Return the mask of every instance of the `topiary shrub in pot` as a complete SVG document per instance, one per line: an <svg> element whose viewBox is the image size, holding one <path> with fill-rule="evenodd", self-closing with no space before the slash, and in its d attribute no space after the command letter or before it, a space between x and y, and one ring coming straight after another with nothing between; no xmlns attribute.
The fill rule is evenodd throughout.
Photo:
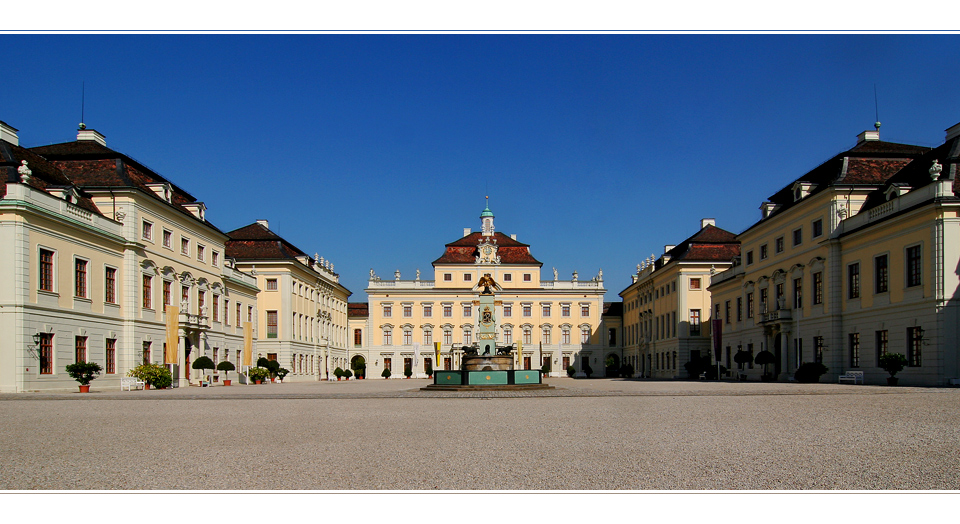
<svg viewBox="0 0 960 524"><path fill-rule="evenodd" d="M235 365L229 361L221 361L217 366L217 370L225 372L225 377L229 377L228 372L235 370ZM231 386L231 381L229 378L225 378L223 382L224 386Z"/></svg>
<svg viewBox="0 0 960 524"><path fill-rule="evenodd" d="M164 389L171 386L173 380L171 371L164 366L157 365L155 374L153 378L153 385L158 389Z"/></svg>
<svg viewBox="0 0 960 524"><path fill-rule="evenodd" d="M749 364L753 361L753 357L751 353L743 350L739 349L733 358L734 362L738 364L740 380L746 380L746 375L744 372L745 366Z"/></svg>
<svg viewBox="0 0 960 524"><path fill-rule="evenodd" d="M169 370L164 366L150 363L146 363L138 366L128 371L127 375L137 378L145 382L145 390L151 387L160 388L169 387L172 383L172 376Z"/></svg>
<svg viewBox="0 0 960 524"><path fill-rule="evenodd" d="M767 364L774 364L776 361L775 357L770 351L764 350L757 354L755 358L755 363L764 367L764 371L762 376L762 380L767 381L773 381L773 375L767 372Z"/></svg>
<svg viewBox="0 0 960 524"><path fill-rule="evenodd" d="M828 371L828 368L821 363L811 362L813 363L804 363L799 366L795 373L794 378L801 383L815 383L819 382L820 377Z"/></svg>
<svg viewBox="0 0 960 524"><path fill-rule="evenodd" d="M334 374L338 381L340 381L344 373L343 369L339 367L336 367L333 373L335 373Z"/></svg>
<svg viewBox="0 0 960 524"><path fill-rule="evenodd" d="M583 371L587 378L590 378L593 372L593 371L591 367L587 361L583 366Z"/></svg>
<svg viewBox="0 0 960 524"><path fill-rule="evenodd" d="M67 365L66 370L69 376L79 382L80 392L83 393L89 392L90 382L96 378L100 373L102 369L98 363L81 361L76 363Z"/></svg>
<svg viewBox="0 0 960 524"><path fill-rule="evenodd" d="M392 374L390 369L388 368L384 368L381 374L382 377L386 379L389 379L391 375Z"/></svg>
<svg viewBox="0 0 960 524"><path fill-rule="evenodd" d="M408 380L412 375L412 371L411 367L407 366L406 368L405 366L404 373L405 376Z"/></svg>
<svg viewBox="0 0 960 524"><path fill-rule="evenodd" d="M551 371L551 366L549 361L545 361L541 367L541 372L543 376L548 376L548 375Z"/></svg>
<svg viewBox="0 0 960 524"><path fill-rule="evenodd" d="M351 370L349 369L347 369L343 371L343 375L348 381L353 374Z"/></svg>
<svg viewBox="0 0 960 524"><path fill-rule="evenodd" d="M259 357L257 360L256 366L260 368L268 369L270 360L264 357Z"/></svg>
<svg viewBox="0 0 960 524"><path fill-rule="evenodd" d="M270 374L271 383L278 375L279 371L281 368L279 362L275 360L268 360L266 367Z"/></svg>
<svg viewBox="0 0 960 524"><path fill-rule="evenodd" d="M889 386L895 386L898 384L898 380L895 376L898 372L902 371L906 366L908 362L906 358L903 354L895 353L886 353L881 355L878 362L881 368L888 372L891 376L886 379Z"/></svg>
<svg viewBox="0 0 960 524"><path fill-rule="evenodd" d="M571 365L569 365L566 370L567 375L572 378L575 374L576 372L575 368Z"/></svg>
<svg viewBox="0 0 960 524"><path fill-rule="evenodd" d="M277 376L280 379L281 383L284 379L290 372L288 369L282 367L278 367L276 374Z"/></svg>
<svg viewBox="0 0 960 524"><path fill-rule="evenodd" d="M215 366L214 362L208 357L204 355L197 358L191 365L192 369L200 370L202 371L208 369L214 370Z"/></svg>
<svg viewBox="0 0 960 524"><path fill-rule="evenodd" d="M425 373L427 374L428 378L432 378L433 372L432 364L427 364L425 367Z"/></svg>

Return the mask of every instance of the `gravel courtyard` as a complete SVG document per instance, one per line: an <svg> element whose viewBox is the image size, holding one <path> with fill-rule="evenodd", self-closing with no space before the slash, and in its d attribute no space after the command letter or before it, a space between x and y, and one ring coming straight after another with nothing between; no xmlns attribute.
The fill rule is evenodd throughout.
<svg viewBox="0 0 960 524"><path fill-rule="evenodd" d="M859 385L674 382L562 378L547 381L557 389L536 393L452 393L419 391L427 380L377 380L200 388L134 392L94 392L88 395L31 393L0 395L2 458L7 466L0 475L0 489L9 490L654 490L960 490L960 389L898 388Z"/></svg>

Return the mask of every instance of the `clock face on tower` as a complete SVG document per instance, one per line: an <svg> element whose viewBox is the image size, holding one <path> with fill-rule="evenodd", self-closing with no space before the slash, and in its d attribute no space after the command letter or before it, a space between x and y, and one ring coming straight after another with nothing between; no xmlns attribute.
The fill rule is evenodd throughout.
<svg viewBox="0 0 960 524"><path fill-rule="evenodd" d="M476 262L479 264L499 264L499 258L497 255L498 247L494 244L482 243L478 245L479 253Z"/></svg>

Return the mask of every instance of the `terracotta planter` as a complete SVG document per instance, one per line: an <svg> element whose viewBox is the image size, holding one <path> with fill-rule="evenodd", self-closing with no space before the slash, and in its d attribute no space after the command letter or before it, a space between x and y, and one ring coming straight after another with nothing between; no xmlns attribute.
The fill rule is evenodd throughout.
<svg viewBox="0 0 960 524"><path fill-rule="evenodd" d="M275 377L271 377L270 379L271 383L275 382Z"/></svg>
<svg viewBox="0 0 960 524"><path fill-rule="evenodd" d="M90 385L79 385L79 392L82 393L89 393L90 387Z"/></svg>
<svg viewBox="0 0 960 524"><path fill-rule="evenodd" d="M260 385L262 382L262 380L255 380L255 384Z"/></svg>
<svg viewBox="0 0 960 524"><path fill-rule="evenodd" d="M232 379L226 379L223 381L223 385L226 386L231 386L232 381L230 380Z"/></svg>
<svg viewBox="0 0 960 524"><path fill-rule="evenodd" d="M151 388L150 384L144 384L144 390L148 390L151 389Z"/></svg>
<svg viewBox="0 0 960 524"><path fill-rule="evenodd" d="M340 381L342 377L336 377L338 382L339 381Z"/></svg>
<svg viewBox="0 0 960 524"><path fill-rule="evenodd" d="M898 380L900 380L896 377L887 377L887 385L890 386L897 386L898 384Z"/></svg>

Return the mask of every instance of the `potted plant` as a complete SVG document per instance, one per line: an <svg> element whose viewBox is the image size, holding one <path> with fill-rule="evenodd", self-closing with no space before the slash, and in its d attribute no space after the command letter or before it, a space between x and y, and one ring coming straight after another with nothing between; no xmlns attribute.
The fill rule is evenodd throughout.
<svg viewBox="0 0 960 524"><path fill-rule="evenodd" d="M412 375L412 371L411 367L407 366L406 366L404 370L404 374L407 379L409 379Z"/></svg>
<svg viewBox="0 0 960 524"><path fill-rule="evenodd" d="M894 376L905 368L908 362L906 358L903 354L895 353L885 353L879 357L879 366L891 375L887 379L888 386L896 386L898 383L898 378Z"/></svg>
<svg viewBox="0 0 960 524"><path fill-rule="evenodd" d="M216 367L212 360L208 357L204 355L199 357L195 360L193 362L191 366L193 370L194 369L201 370L201 372L206 369L210 369L212 370Z"/></svg>
<svg viewBox="0 0 960 524"><path fill-rule="evenodd" d="M569 365L566 370L567 375L572 378L575 374L576 372L575 368L571 365Z"/></svg>
<svg viewBox="0 0 960 524"><path fill-rule="evenodd" d="M592 368L589 364L589 362L585 362L583 365L583 371L587 378L590 378L593 372Z"/></svg>
<svg viewBox="0 0 960 524"><path fill-rule="evenodd" d="M164 366L160 365L154 365L152 377L154 387L158 389L164 389L170 387L173 379L171 371Z"/></svg>
<svg viewBox="0 0 960 524"><path fill-rule="evenodd" d="M276 372L277 377L281 380L281 384L284 379L289 373L290 372L287 368L278 367L277 371Z"/></svg>
<svg viewBox="0 0 960 524"><path fill-rule="evenodd" d="M382 377L386 379L389 379L391 375L392 374L390 369L388 368L384 368L381 374Z"/></svg>
<svg viewBox="0 0 960 524"><path fill-rule="evenodd" d="M343 369L339 367L337 367L334 371L334 375L335 375L338 381L340 381L344 373Z"/></svg>
<svg viewBox="0 0 960 524"><path fill-rule="evenodd" d="M353 376L353 372L349 369L347 369L343 371L343 376L344 376L346 380L348 380Z"/></svg>
<svg viewBox="0 0 960 524"><path fill-rule="evenodd" d="M742 382L746 380L745 366L749 364L753 361L753 357L751 353L743 350L739 349L733 358L734 362L738 364L739 372L739 378Z"/></svg>
<svg viewBox="0 0 960 524"><path fill-rule="evenodd" d="M66 366L66 371L70 377L76 380L80 384L79 389L80 393L89 393L90 382L96 378L100 373L102 369L98 363L81 361Z"/></svg>
<svg viewBox="0 0 960 524"><path fill-rule="evenodd" d="M541 369L542 376L547 377L551 370L550 362L548 361L547 361L542 364L540 371Z"/></svg>
<svg viewBox="0 0 960 524"><path fill-rule="evenodd" d="M427 364L425 367L425 373L427 374L428 378L432 378L433 372L432 364Z"/></svg>
<svg viewBox="0 0 960 524"><path fill-rule="evenodd" d="M821 363L812 362L814 363L804 363L799 366L795 373L794 378L801 383L815 383L819 382L820 377L828 371L828 368Z"/></svg>
<svg viewBox="0 0 960 524"><path fill-rule="evenodd" d="M267 363L266 368L269 372L271 382L275 382L275 378L276 378L280 369L280 365L278 361L274 360L268 360Z"/></svg>
<svg viewBox="0 0 960 524"><path fill-rule="evenodd" d="M773 377L771 373L768 373L767 368L767 364L773 364L777 361L774 356L770 351L765 350L758 353L755 358L755 362L756 364L764 366L764 370L763 374L761 378L764 381L772 381Z"/></svg>
<svg viewBox="0 0 960 524"><path fill-rule="evenodd" d="M235 365L229 361L223 361L217 365L217 370L225 372L225 377L228 376L229 371L235 370ZM231 380L227 378L224 378L223 385L226 386L231 386Z"/></svg>
<svg viewBox="0 0 960 524"><path fill-rule="evenodd" d="M151 383L148 379L148 368L153 364L143 364L129 370L126 375L130 377L134 377L139 380L144 382L144 390L150 390Z"/></svg>
<svg viewBox="0 0 960 524"><path fill-rule="evenodd" d="M128 371L127 375L137 378L145 382L144 390L150 389L151 386L158 389L162 389L168 387L172 384L172 374L165 366L151 363L147 363L136 367Z"/></svg>
<svg viewBox="0 0 960 524"><path fill-rule="evenodd" d="M248 378L254 381L255 384L260 384L269 376L269 372L267 369L259 367L255 367L248 370Z"/></svg>
<svg viewBox="0 0 960 524"><path fill-rule="evenodd" d="M260 368L268 369L270 360L264 357L259 357L256 362L256 366Z"/></svg>

